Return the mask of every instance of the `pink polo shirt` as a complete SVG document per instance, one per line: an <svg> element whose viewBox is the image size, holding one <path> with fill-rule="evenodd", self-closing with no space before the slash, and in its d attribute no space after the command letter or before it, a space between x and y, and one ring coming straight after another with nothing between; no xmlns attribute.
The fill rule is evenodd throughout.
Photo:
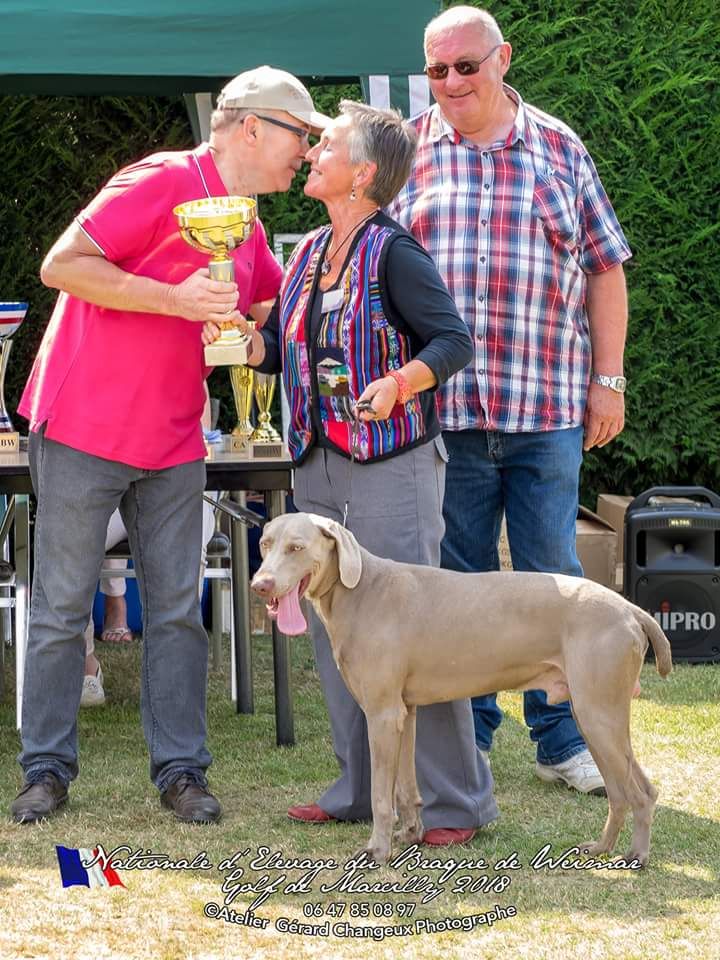
<svg viewBox="0 0 720 960"><path fill-rule="evenodd" d="M203 362L202 324L177 317L102 308L61 292L18 408L34 432L46 422L46 437L90 454L141 468L157 470L205 457L200 420L204 402L203 382L208 371ZM183 241L172 211L177 204L197 198L228 195L207 143L192 151L155 154L118 172L77 218L78 223L107 259L128 272L175 284L180 282L210 259ZM232 253L239 292L238 309L244 313L253 303L274 298L280 285L281 270L268 248L264 230L259 220L250 238Z"/></svg>

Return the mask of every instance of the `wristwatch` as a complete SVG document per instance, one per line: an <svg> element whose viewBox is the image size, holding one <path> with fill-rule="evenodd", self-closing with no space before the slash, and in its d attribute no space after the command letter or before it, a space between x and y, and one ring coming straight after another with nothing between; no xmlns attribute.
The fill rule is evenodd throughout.
<svg viewBox="0 0 720 960"><path fill-rule="evenodd" d="M611 389L619 393L625 393L627 382L625 376L609 376L601 374L593 374L590 381Z"/></svg>

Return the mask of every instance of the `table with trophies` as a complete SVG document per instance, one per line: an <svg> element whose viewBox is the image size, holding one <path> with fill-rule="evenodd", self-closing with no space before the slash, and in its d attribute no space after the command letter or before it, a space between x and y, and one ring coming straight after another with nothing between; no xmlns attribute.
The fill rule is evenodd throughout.
<svg viewBox="0 0 720 960"><path fill-rule="evenodd" d="M9 531L13 531L13 549L10 563L14 570L14 603L4 596L11 584L0 579L0 607L15 606L15 617L17 669L21 677L26 642L30 577L30 498L32 491L25 438L20 438L20 448L14 453L0 455L0 497L5 498L4 515L0 515L0 543L7 548ZM244 506L246 491L257 491L264 495L266 514L270 519L284 511L286 493L290 491L292 462L286 457L251 459L231 449L232 437L223 437L223 443L213 446L206 462L208 491L228 491L231 499ZM247 538L241 523L231 525L231 551L235 657L235 683L238 713L253 713L254 709L250 625L249 572ZM278 632L274 620L272 624L277 745L289 745L295 742L290 677L289 639Z"/></svg>
<svg viewBox="0 0 720 960"><path fill-rule="evenodd" d="M259 374L247 366L250 339L231 322L222 326L220 339L204 349L207 366L228 365L238 423L220 444L208 444L206 490L230 492L230 499L243 508L247 491L263 492L268 519L284 511L285 496L292 486L292 464L280 436L271 423L270 413L275 387L275 377ZM27 642L30 525L29 498L32 493L26 442L13 428L2 398L2 386L11 342L9 338L17 330L27 310L27 304L0 303L0 495L5 503L4 517L0 517L0 544L6 552L11 528L14 532L14 599L3 598L10 588L0 580L0 607L14 605L19 708L24 655ZM189 244L211 255L209 272L214 279L234 280L233 262L228 254L248 238L255 224L256 201L242 197L208 198L184 203L174 210L182 236ZM231 552L234 625L235 681L238 713L250 713L254 711L250 628L248 540L240 522L231 523ZM289 641L272 623L277 744L294 744L294 726L290 680ZM258 411L257 427L250 419L254 400Z"/></svg>

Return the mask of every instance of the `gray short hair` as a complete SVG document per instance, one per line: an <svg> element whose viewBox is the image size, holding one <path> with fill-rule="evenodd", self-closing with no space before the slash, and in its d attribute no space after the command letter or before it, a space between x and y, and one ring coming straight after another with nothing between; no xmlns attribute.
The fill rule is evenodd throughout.
<svg viewBox="0 0 720 960"><path fill-rule="evenodd" d="M502 33L498 24L494 17L486 10L466 5L462 5L448 8L430 21L425 28L424 39L424 49L427 54L428 43L436 34L448 29L456 29L470 26L483 30L491 41L498 44L504 42Z"/></svg>
<svg viewBox="0 0 720 960"><path fill-rule="evenodd" d="M366 193L367 197L381 207L387 206L398 193L409 177L415 153L417 137L414 130L397 110L383 110L356 101L342 100L339 105L340 113L350 118L351 124L348 142L351 164L374 162L378 169Z"/></svg>
<svg viewBox="0 0 720 960"><path fill-rule="evenodd" d="M231 128L233 126L242 122L246 116L251 114L255 115L252 110L245 108L226 108L219 106L213 110L210 119L210 128L212 133Z"/></svg>

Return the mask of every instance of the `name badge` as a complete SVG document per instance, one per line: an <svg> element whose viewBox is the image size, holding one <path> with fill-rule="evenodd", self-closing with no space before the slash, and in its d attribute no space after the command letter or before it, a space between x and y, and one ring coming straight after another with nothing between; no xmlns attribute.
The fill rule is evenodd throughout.
<svg viewBox="0 0 720 960"><path fill-rule="evenodd" d="M342 289L332 289L324 292L321 304L321 313L328 313L337 310L343 305L344 297Z"/></svg>

